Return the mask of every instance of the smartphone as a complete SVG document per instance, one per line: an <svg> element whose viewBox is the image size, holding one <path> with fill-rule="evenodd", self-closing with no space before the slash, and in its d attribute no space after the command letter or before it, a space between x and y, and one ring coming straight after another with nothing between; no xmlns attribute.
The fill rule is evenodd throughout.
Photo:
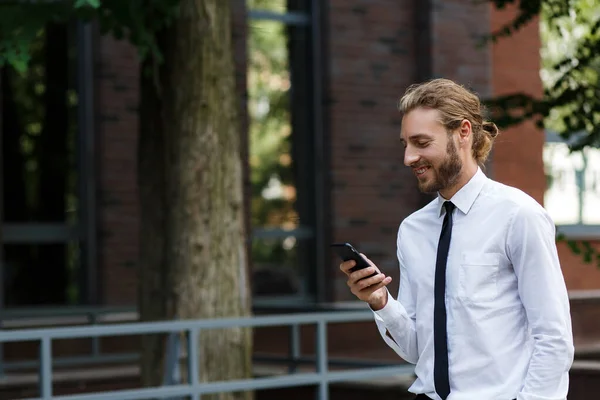
<svg viewBox="0 0 600 400"><path fill-rule="evenodd" d="M348 271L353 272L358 270L366 268L371 266L365 258L349 243L335 243L330 245L333 249L343 261L354 260L357 264ZM374 273L368 277L374 276L378 273Z"/></svg>

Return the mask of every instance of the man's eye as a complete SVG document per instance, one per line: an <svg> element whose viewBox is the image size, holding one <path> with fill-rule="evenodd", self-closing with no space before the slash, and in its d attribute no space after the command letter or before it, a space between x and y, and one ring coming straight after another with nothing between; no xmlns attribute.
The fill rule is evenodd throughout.
<svg viewBox="0 0 600 400"><path fill-rule="evenodd" d="M417 142L417 145L420 147L425 147L429 145L429 142Z"/></svg>

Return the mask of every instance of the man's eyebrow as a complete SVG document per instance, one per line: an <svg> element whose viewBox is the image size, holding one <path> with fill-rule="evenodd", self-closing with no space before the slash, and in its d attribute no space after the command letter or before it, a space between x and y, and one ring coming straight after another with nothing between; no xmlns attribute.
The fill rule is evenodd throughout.
<svg viewBox="0 0 600 400"><path fill-rule="evenodd" d="M423 133L419 133L410 136L409 139L431 139L432 137L433 136Z"/></svg>
<svg viewBox="0 0 600 400"><path fill-rule="evenodd" d="M411 140L428 139L432 139L432 136L429 135L424 133L417 133L419 134L410 135L408 139ZM407 141L403 138L400 138L401 142L405 143Z"/></svg>

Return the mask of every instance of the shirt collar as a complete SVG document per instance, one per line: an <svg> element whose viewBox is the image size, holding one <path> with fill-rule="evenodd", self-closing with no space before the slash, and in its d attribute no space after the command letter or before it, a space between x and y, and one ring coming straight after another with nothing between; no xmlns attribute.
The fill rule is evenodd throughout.
<svg viewBox="0 0 600 400"><path fill-rule="evenodd" d="M472 206L475 200L481 191L487 179L487 178L483 171L478 167L477 171L473 177L449 200L461 211L465 214L467 214ZM446 200L438 191L438 202L437 206L438 210L438 217L441 217L444 209L443 205Z"/></svg>

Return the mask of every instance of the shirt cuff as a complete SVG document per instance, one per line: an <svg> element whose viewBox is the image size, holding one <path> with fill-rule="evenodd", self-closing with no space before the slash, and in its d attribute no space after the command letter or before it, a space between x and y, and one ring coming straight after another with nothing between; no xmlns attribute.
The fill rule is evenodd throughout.
<svg viewBox="0 0 600 400"><path fill-rule="evenodd" d="M376 319L384 323L398 320L398 318L403 318L407 317L407 313L402 304L392 297L388 291L388 300L385 306L381 309L376 311L372 310L374 314Z"/></svg>

